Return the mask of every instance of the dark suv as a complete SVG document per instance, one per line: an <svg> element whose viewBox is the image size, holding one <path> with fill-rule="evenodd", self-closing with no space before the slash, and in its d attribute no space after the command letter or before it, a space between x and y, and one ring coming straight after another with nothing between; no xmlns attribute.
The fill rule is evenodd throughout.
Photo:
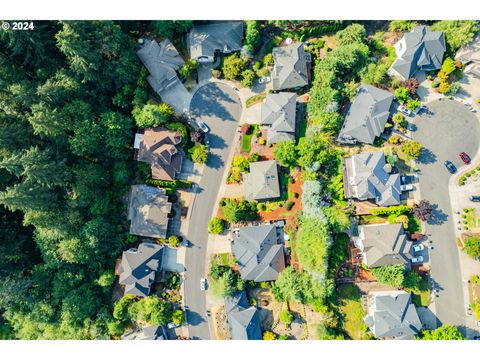
<svg viewBox="0 0 480 360"><path fill-rule="evenodd" d="M478 195L473 195L471 196L470 197L470 201L475 202L480 202L480 196Z"/></svg>
<svg viewBox="0 0 480 360"><path fill-rule="evenodd" d="M457 168L455 166L451 161L447 160L444 163L444 164L450 173L453 174L457 172Z"/></svg>

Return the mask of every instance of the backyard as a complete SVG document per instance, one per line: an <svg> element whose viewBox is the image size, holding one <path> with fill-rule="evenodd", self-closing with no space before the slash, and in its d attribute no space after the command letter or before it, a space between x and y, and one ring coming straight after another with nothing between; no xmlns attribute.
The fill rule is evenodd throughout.
<svg viewBox="0 0 480 360"><path fill-rule="evenodd" d="M367 340L372 339L372 335L368 332L368 328L364 321L365 313L361 301L361 293L357 286L353 284L344 284L346 285L339 286L337 292L338 295L339 309L343 316L343 328L349 337L354 340Z"/></svg>

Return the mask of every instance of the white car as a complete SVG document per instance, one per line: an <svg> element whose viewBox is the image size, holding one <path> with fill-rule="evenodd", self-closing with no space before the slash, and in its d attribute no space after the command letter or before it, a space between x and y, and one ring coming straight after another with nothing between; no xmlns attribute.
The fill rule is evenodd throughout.
<svg viewBox="0 0 480 360"><path fill-rule="evenodd" d="M423 263L424 259L423 260L423 256L417 256L419 257L415 257L411 259L412 264L414 264Z"/></svg>
<svg viewBox="0 0 480 360"><path fill-rule="evenodd" d="M201 278L200 283L200 288L203 292L204 290L205 292L206 288L207 283L205 278Z"/></svg>
<svg viewBox="0 0 480 360"><path fill-rule="evenodd" d="M271 81L271 78L269 77L261 77L263 78L259 78L258 81L259 84L267 83Z"/></svg>
<svg viewBox="0 0 480 360"><path fill-rule="evenodd" d="M413 185L411 184L405 184L400 186L400 190L403 192L405 191L409 191L413 190Z"/></svg>
<svg viewBox="0 0 480 360"><path fill-rule="evenodd" d="M425 249L425 246L422 244L416 244L418 245L414 245L413 248L414 252L419 252Z"/></svg>
<svg viewBox="0 0 480 360"><path fill-rule="evenodd" d="M200 128L204 133L208 133L210 130L210 129L203 121L199 120L198 119L197 123Z"/></svg>
<svg viewBox="0 0 480 360"><path fill-rule="evenodd" d="M408 116L413 116L414 114L410 109L406 108L405 107L400 105L401 106L398 106L397 110Z"/></svg>

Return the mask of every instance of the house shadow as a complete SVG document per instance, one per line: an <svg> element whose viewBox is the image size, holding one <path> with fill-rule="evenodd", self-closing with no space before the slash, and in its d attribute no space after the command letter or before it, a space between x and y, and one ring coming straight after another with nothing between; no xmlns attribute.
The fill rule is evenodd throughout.
<svg viewBox="0 0 480 360"><path fill-rule="evenodd" d="M423 147L421 151L420 155L417 161L422 164L432 164L436 162L437 162L437 157L430 149Z"/></svg>
<svg viewBox="0 0 480 360"><path fill-rule="evenodd" d="M427 223L431 225L440 225L447 221L448 219L448 214L444 213L440 208L439 210L438 204L434 204L436 205L433 205L433 210L431 216L428 220Z"/></svg>

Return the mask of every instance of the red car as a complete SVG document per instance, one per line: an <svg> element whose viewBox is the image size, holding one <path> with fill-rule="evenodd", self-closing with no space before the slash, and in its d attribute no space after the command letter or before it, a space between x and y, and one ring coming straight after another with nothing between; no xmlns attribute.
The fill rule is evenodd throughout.
<svg viewBox="0 0 480 360"><path fill-rule="evenodd" d="M467 153L463 152L462 151L459 155L461 159L465 164L469 164L471 161L471 160Z"/></svg>

